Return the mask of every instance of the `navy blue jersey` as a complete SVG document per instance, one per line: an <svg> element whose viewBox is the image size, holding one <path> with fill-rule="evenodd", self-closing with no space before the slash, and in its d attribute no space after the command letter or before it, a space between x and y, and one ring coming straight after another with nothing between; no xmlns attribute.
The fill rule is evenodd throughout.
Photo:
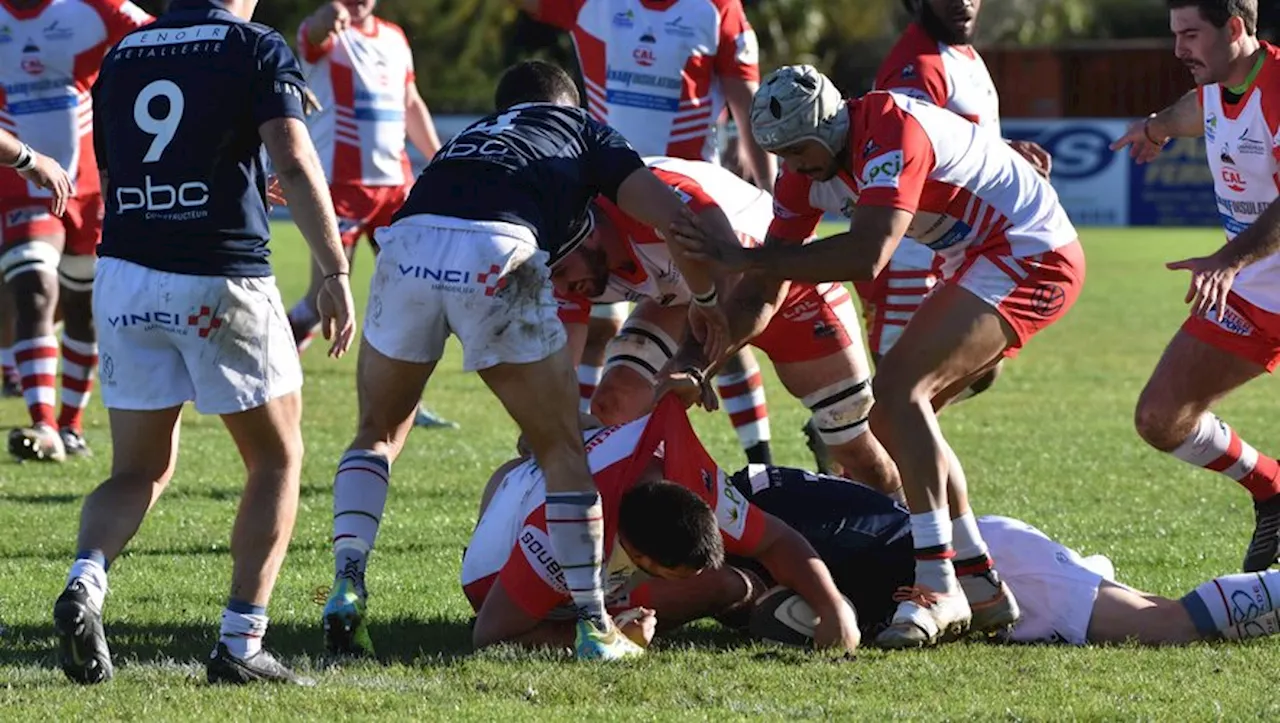
<svg viewBox="0 0 1280 723"><path fill-rule="evenodd" d="M644 167L642 159L619 133L589 117L584 109L537 103L516 105L501 113L495 113L468 127L444 145L416 181L408 199L392 220L415 214L432 214L465 219L508 222L529 228L554 262L574 248L593 228L588 206L598 194L615 201L619 185L633 172Z"/></svg>
<svg viewBox="0 0 1280 723"><path fill-rule="evenodd" d="M302 91L306 86L299 65L283 37L269 27L244 22L208 0L173 0L169 11L151 24L124 37L107 55L93 90L95 151L105 177L103 234L99 255L124 259L150 268L183 274L245 277L269 275L265 157L258 126L275 118L303 118Z"/></svg>
<svg viewBox="0 0 1280 723"><path fill-rule="evenodd" d="M860 629L872 633L887 624L897 606L892 595L898 587L912 585L914 580L914 559L909 510L887 496L869 487L837 477L816 474L798 469L758 465L752 465L736 473L730 480L755 506L787 524L806 538L829 568L837 586L851 601L858 615Z"/></svg>

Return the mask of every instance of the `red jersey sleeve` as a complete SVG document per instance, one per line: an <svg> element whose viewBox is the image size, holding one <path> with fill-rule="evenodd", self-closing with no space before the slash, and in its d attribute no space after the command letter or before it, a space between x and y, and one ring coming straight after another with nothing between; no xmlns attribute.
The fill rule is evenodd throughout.
<svg viewBox="0 0 1280 723"><path fill-rule="evenodd" d="M719 206L699 183L685 175L661 168L652 168L653 173L661 180L672 188L687 206L696 214L710 208Z"/></svg>
<svg viewBox="0 0 1280 723"><path fill-rule="evenodd" d="M747 20L741 0L720 0L718 4L720 13L720 27L715 62L716 75L720 77L730 77L758 83L760 79L759 60L759 50L757 36Z"/></svg>
<svg viewBox="0 0 1280 723"><path fill-rule="evenodd" d="M946 72L935 42L913 25L894 47L880 67L874 85L875 90L898 92L945 108L949 96Z"/></svg>
<svg viewBox="0 0 1280 723"><path fill-rule="evenodd" d="M563 581L563 573L553 555L550 540L545 528L545 507L539 507L526 518L525 524L519 533L508 559L498 574L498 580L512 600L523 610L532 617L539 620L545 619L552 610L570 599Z"/></svg>
<svg viewBox="0 0 1280 723"><path fill-rule="evenodd" d="M589 324L592 302L587 297L580 295L555 292L554 296L558 305L558 315L561 322L566 325L573 324Z"/></svg>
<svg viewBox="0 0 1280 723"><path fill-rule="evenodd" d="M307 30L309 21L305 20L299 27L297 38L297 46L304 62L311 63L316 63L331 51L334 45L334 37L331 33L320 44L314 44L309 41Z"/></svg>
<svg viewBox="0 0 1280 723"><path fill-rule="evenodd" d="M582 0L538 0L537 12L532 15L537 21L566 30L573 30L578 24L578 15L583 3Z"/></svg>
<svg viewBox="0 0 1280 723"><path fill-rule="evenodd" d="M806 176L792 172L785 168L775 184L773 199L773 219L768 230L769 236L782 240L800 243L806 240L815 233L823 215L822 211L812 206L810 200L812 181Z"/></svg>
<svg viewBox="0 0 1280 723"><path fill-rule="evenodd" d="M103 21L106 29L108 43L113 45L121 40L127 34L153 21L154 17L129 0L93 0L89 3L97 12Z"/></svg>
<svg viewBox="0 0 1280 723"><path fill-rule="evenodd" d="M935 162L932 143L917 120L897 106L889 95L876 93L865 96L854 114L855 137L865 139L861 147L852 148L854 174L860 195L857 206L891 207L914 213L917 209L924 186Z"/></svg>

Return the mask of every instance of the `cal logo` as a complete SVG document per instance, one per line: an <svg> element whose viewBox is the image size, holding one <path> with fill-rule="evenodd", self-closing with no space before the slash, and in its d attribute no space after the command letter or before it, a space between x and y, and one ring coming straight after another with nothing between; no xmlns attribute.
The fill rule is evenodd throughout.
<svg viewBox="0 0 1280 723"><path fill-rule="evenodd" d="M49 211L43 206L28 206L8 211L5 216L5 228L13 228L39 221L48 219L50 215Z"/></svg>
<svg viewBox="0 0 1280 723"><path fill-rule="evenodd" d="M879 155L865 162L861 181L862 189L877 188L898 188L904 160L904 155L900 149Z"/></svg>

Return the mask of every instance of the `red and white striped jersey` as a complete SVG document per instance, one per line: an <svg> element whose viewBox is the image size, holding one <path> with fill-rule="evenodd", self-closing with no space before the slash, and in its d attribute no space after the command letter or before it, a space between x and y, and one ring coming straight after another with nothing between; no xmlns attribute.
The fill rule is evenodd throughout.
<svg viewBox="0 0 1280 723"><path fill-rule="evenodd" d="M993 81L983 60L972 46L955 46L935 41L918 23L911 23L881 64L874 86L876 90L895 91L948 109L1000 136L999 97Z"/></svg>
<svg viewBox="0 0 1280 723"><path fill-rule="evenodd" d="M965 258L990 253L1021 258L1036 255L1076 241L1077 234L1051 185L1004 141L951 112L897 93L873 92L849 102L850 134L847 168L828 181L819 182L785 169L775 188L775 218L769 234L785 240L802 241L813 234L825 211L854 216L857 206L896 207L915 214L906 234L943 257L943 275L950 275Z"/></svg>
<svg viewBox="0 0 1280 723"><path fill-rule="evenodd" d="M647 225L633 219L607 200L602 199L597 202L627 244L631 262L624 267L611 268L605 293L593 299L570 297L561 299L561 318L567 323L586 323L592 303L609 303L652 299L664 306L683 305L691 302L691 292L671 255L668 245ZM772 199L769 194L713 163L662 157L645 158L647 166L662 180L672 187L695 214L713 206L721 209L744 244L755 245L762 243L772 218Z"/></svg>
<svg viewBox="0 0 1280 723"><path fill-rule="evenodd" d="M411 49L401 27L374 17L371 32L350 27L320 45L308 43L305 23L299 28L298 45L308 83L323 108L308 119L311 134L329 183L367 186L405 186L411 181L411 171L406 149L406 95L408 87L415 79Z"/></svg>
<svg viewBox="0 0 1280 723"><path fill-rule="evenodd" d="M1227 102L1220 84L1202 86L1199 91L1204 117L1204 133L1209 166L1213 174L1217 204L1228 239L1232 239L1257 221L1258 217L1280 196L1280 48L1263 42L1264 61L1251 86L1235 103ZM1272 255L1247 266L1237 274L1232 289L1245 300L1267 311L1280 314L1280 255Z"/></svg>
<svg viewBox="0 0 1280 723"><path fill-rule="evenodd" d="M727 77L759 81L757 40L739 0L539 0L538 19L571 32L586 89L587 107L595 118L612 126L625 136L641 154L713 161L718 157L714 131L724 103L718 79Z"/></svg>
<svg viewBox="0 0 1280 723"><path fill-rule="evenodd" d="M91 90L106 51L129 32L152 21L152 17L128 0L47 0L29 9L19 9L6 0L0 0L0 128L13 134L70 171L78 196L97 193L101 186L92 141L92 109ZM11 169L0 169L0 197L46 198L51 193L28 182Z"/></svg>

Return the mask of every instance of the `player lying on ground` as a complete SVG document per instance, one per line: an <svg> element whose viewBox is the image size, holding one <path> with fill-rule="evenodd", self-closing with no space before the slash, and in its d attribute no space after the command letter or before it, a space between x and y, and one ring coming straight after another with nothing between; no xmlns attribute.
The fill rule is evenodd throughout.
<svg viewBox="0 0 1280 723"><path fill-rule="evenodd" d="M787 173L808 176L815 194L833 194L854 207L850 231L804 245L773 244L751 249L736 243L707 242L698 228L677 228L677 241L723 262L728 270L759 272L805 282L872 280L880 272L906 233L943 256L945 279L925 300L875 374L871 425L900 469L917 547L917 582L937 595L930 606L903 600L893 624L878 637L879 644L906 648L931 644L945 634L1000 627L1017 618L1016 603L1003 587L990 587L986 573L992 569L967 503L963 470L939 428L935 411L1069 310L1084 283L1084 255L1075 231L1050 184L1009 145L951 112L900 94L877 92L845 102L830 80L809 66L788 66L772 73L755 97L752 120L760 143L780 154ZM775 219L774 227L813 220L807 216ZM964 590L965 585L989 588L988 596ZM972 608L968 599L989 599Z"/></svg>
<svg viewBox="0 0 1280 723"><path fill-rule="evenodd" d="M1257 4L1251 0L1173 0L1169 4L1178 57L1186 63L1200 87L1166 109L1134 124L1112 148L1128 147L1141 164L1155 157L1171 137L1205 137L1208 161L1228 243L1211 256L1169 264L1170 269L1189 269L1193 275L1186 301L1194 302L1190 315L1168 345L1139 398L1134 415L1137 431L1150 445L1192 465L1216 471L1234 479L1250 493L1255 507L1255 529L1243 559L1243 571L1267 570L1280 558L1280 463L1255 449L1209 409L1243 385L1280 365L1280 245L1280 207L1275 180L1280 172L1280 49L1256 38Z"/></svg>
<svg viewBox="0 0 1280 723"><path fill-rule="evenodd" d="M604 199L595 204L596 229L590 238L552 267L551 278L559 296L572 354L581 353L592 303L632 300L638 302L619 335L608 344L606 370L592 400L591 414L608 425L637 419L652 408L657 374L666 367L682 339L700 350L701 346L688 331L688 305L698 303L675 264L670 248L651 230ZM870 370L862 342L862 332L848 291L841 284L793 284L772 277L758 293L767 296L744 338L769 355L782 384L812 412L816 428L838 463L883 491L894 494L901 487L895 464L868 428L867 419L872 404ZM645 161L649 168L679 194L704 223L718 226L722 235L755 245L764 240L772 215L771 195L711 163L652 156ZM730 406L731 415L745 410Z"/></svg>
<svg viewBox="0 0 1280 723"><path fill-rule="evenodd" d="M1000 636L1011 642L1109 643L1182 644L1198 640L1255 638L1280 633L1280 571L1230 575L1211 580L1177 600L1137 590L1115 580L1113 564L1103 555L1083 557L1025 522L1004 517L984 516L977 521L992 556L1000 562L1001 577L1020 602L1021 618ZM751 505L796 529L822 557L841 592L853 602L863 634L869 637L891 622L895 602L907 597L927 600L930 592L913 586L913 558L909 512L895 501L862 484L796 469L753 465L731 477L731 484ZM684 618L718 616L724 621L727 612L742 609L745 595L777 583L753 561L729 558L726 567L686 580L664 580L651 583L650 606L660 621L667 617L662 601L679 601L674 611ZM708 607L698 616L688 601L727 601L727 607Z"/></svg>
<svg viewBox="0 0 1280 723"><path fill-rule="evenodd" d="M775 579L797 591L823 617L814 634L817 645L853 651L860 642L855 616L837 593L828 570L811 547L795 531L745 502L700 444L677 397L667 396L658 403L652 415L621 426L600 428L584 434L589 465L601 495L606 544L608 577L605 586L611 611L633 610L622 630L640 645L647 645L656 624L651 607L664 607L675 623L681 622L677 608L683 604L694 611L727 606L724 600L667 600L651 597L645 579L684 579L719 566L726 552L757 561ZM506 641L527 645L569 646L574 640L574 612L560 563L550 547L547 532L546 480L536 459L511 460L496 471L483 494L478 522L464 556L461 579L464 592L477 613L473 636L477 648Z"/></svg>
<svg viewBox="0 0 1280 723"><path fill-rule="evenodd" d="M637 218L665 232L689 212L677 195L645 168L641 158L616 131L590 118L581 107L574 83L562 69L539 61L514 65L500 78L495 95L496 112L465 129L447 143L421 175L392 225L378 232L379 253L371 286L357 373L359 428L338 466L334 482L335 581L323 615L328 648L342 652L372 652L364 622L366 598L365 569L387 498L390 466L402 447L421 394L441 357L448 337L456 334L463 346L463 370L478 372L517 424L547 477L550 544L564 567L580 615L578 655L610 659L643 652L613 628L604 605L601 578L603 534L599 499L582 450L575 375L549 280L549 266L590 235L590 201L603 194ZM696 333L712 346L722 345L724 318L717 304L716 280L701 267L681 261L680 270L694 292L710 300L688 312Z"/></svg>

